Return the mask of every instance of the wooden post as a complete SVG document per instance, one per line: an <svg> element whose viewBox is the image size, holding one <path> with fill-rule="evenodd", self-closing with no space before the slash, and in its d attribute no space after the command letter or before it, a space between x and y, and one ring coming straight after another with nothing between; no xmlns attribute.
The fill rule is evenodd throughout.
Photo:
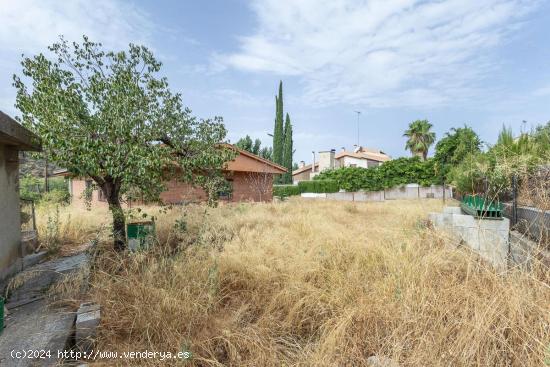
<svg viewBox="0 0 550 367"><path fill-rule="evenodd" d="M34 200L32 200L31 203L32 216L33 226L33 231L37 232L36 231L36 224L35 209Z"/></svg>

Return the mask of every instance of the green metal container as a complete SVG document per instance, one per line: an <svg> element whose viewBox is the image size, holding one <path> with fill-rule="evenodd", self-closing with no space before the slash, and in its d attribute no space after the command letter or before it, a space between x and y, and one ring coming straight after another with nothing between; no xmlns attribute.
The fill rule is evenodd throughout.
<svg viewBox="0 0 550 367"><path fill-rule="evenodd" d="M502 220L503 207L501 203L497 201L493 201L481 196L471 195L465 195L462 200L461 207L465 212L478 218L489 219L495 219Z"/></svg>
<svg viewBox="0 0 550 367"><path fill-rule="evenodd" d="M4 298L0 296L0 333L1 333L4 327Z"/></svg>
<svg viewBox="0 0 550 367"><path fill-rule="evenodd" d="M140 222L136 222L128 223L126 230L128 246L131 251L136 251L146 249L148 249L153 242L155 238L155 223L152 221L142 221Z"/></svg>

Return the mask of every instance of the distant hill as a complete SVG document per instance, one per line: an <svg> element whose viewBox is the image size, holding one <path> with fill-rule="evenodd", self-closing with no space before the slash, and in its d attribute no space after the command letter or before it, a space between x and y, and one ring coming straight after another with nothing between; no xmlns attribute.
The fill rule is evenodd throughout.
<svg viewBox="0 0 550 367"><path fill-rule="evenodd" d="M19 159L20 166L19 167L19 171L20 177L24 176L29 175L36 177L44 177L45 165L45 160L41 158L34 158L33 155L27 152L20 152ZM56 169L61 168L54 164L48 163L48 173L50 174Z"/></svg>

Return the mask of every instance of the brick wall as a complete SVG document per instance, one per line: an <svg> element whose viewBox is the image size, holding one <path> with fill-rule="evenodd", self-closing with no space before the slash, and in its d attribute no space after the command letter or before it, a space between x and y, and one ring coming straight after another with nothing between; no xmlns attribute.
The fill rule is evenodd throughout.
<svg viewBox="0 0 550 367"><path fill-rule="evenodd" d="M267 202L272 201L272 197L273 175L265 173L239 172L234 172L232 176L233 182L233 192L232 201L252 201L261 202L259 201Z"/></svg>
<svg viewBox="0 0 550 367"><path fill-rule="evenodd" d="M186 183L176 181L174 178L166 183L167 190L161 193L160 197L162 201L166 204L176 204L190 202L201 202L207 200L207 196L204 190Z"/></svg>
<svg viewBox="0 0 550 367"><path fill-rule="evenodd" d="M233 189L231 201L235 202L244 201L260 201L267 202L272 201L272 195L273 175L260 173L248 172L234 172L228 174L228 178L232 183ZM161 193L160 198L166 204L176 204L194 202L203 202L207 200L207 195L203 189L173 179L165 183L168 190ZM71 182L72 197L71 202L75 205L85 207L85 202L82 196L86 186L84 179L72 179ZM107 206L107 202L99 200L99 190L93 190L91 203L92 207Z"/></svg>

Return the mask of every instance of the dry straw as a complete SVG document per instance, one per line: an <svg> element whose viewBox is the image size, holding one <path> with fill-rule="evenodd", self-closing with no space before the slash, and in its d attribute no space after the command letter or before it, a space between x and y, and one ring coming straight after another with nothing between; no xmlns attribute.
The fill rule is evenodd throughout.
<svg viewBox="0 0 550 367"><path fill-rule="evenodd" d="M153 250L135 255L115 254L106 247L97 260L92 277L92 297L102 305L99 349L106 350L192 351L191 366L361 366L370 355L387 355L404 366L542 366L549 357L550 333L550 293L548 268L535 274L514 270L499 273L465 249L424 225L428 212L441 210L441 202L436 200L346 204L338 202L319 202L290 200L282 203L231 205L208 210L199 206L173 210L159 217L158 227L161 240ZM122 365L168 365L165 360L118 361Z"/></svg>

